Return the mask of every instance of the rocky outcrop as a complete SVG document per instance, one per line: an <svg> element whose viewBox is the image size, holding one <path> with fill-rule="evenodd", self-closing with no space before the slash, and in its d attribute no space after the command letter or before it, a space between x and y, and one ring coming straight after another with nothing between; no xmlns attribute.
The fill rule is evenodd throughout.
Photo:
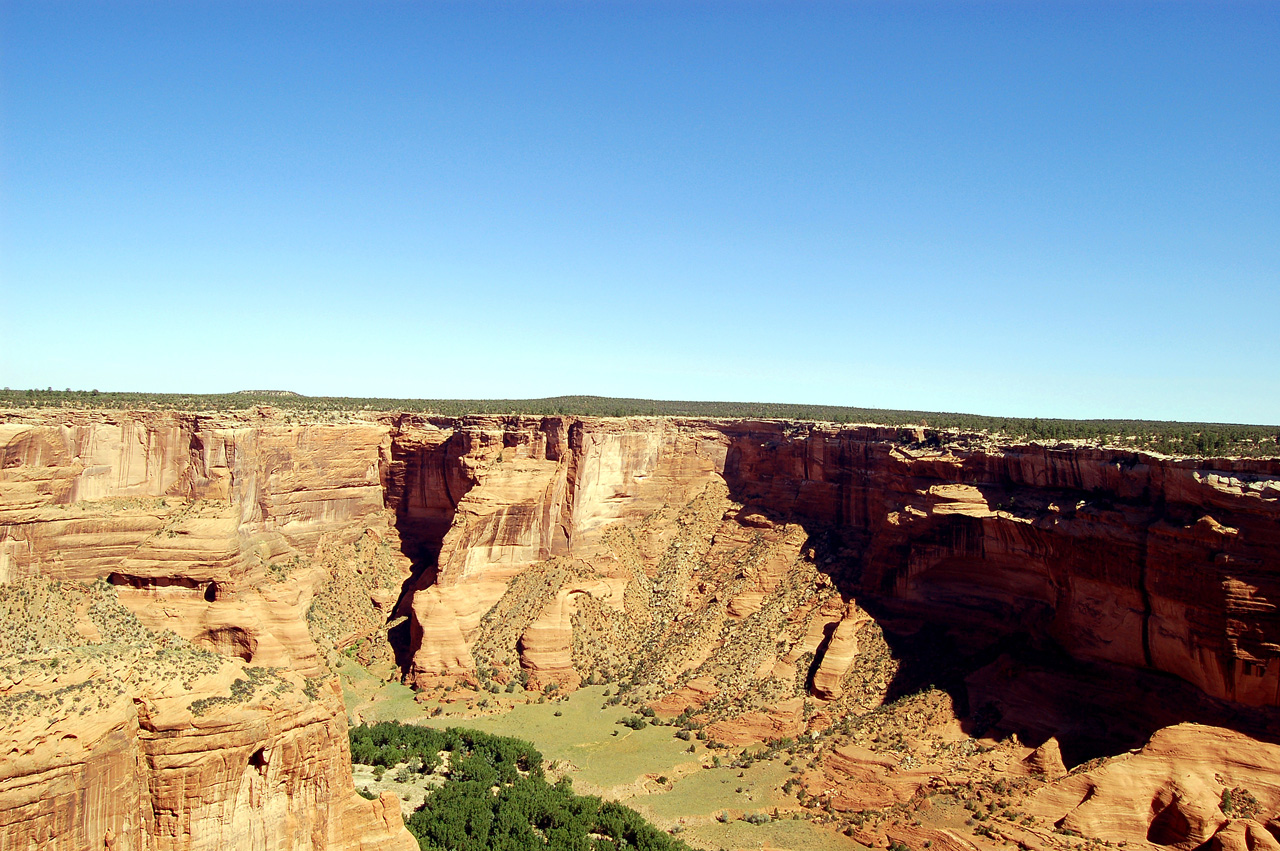
<svg viewBox="0 0 1280 851"><path fill-rule="evenodd" d="M928 445L939 436L870 428L847 429L761 424L733 431L724 474L734 498L765 513L840 533L825 559L844 587L854 594L892 604L896 609L1004 632L1015 630L1047 635L1077 657L1152 668L1176 674L1215 696L1252 705L1280 705L1280 561L1280 462L1263 460L1189 460L1086 447Z"/></svg>
<svg viewBox="0 0 1280 851"><path fill-rule="evenodd" d="M643 520L722 483L729 488L722 518L706 531L711 559L776 536L772 530L792 524L807 533L807 550L775 551L772 565L753 565L734 595L711 594L724 617L741 622L758 616L782 576L794 575L796 560L808 560L843 598L876 603L885 615L920 616L994 634L1022 633L1051 639L1076 657L1171 672L1217 697L1252 705L1280 705L1280 462L1261 460L1189 460L1089 447L1006 446L918 429L817 426L767 422L593 420L475 417L433 426L432 440L410 426L392 438L392 455L404 455L406 475L391 499L426 507L432 491L429 480L444 486L456 513L440 541L439 573L424 577L414 598L413 678L424 684L439 676L468 676L480 619L529 565L556 556L577 560L584 573L643 585L654 578L675 531ZM812 691L826 700L841 695L858 620L819 637ZM605 529L645 527L646 549L627 571L625 549L606 541ZM701 609L698 587L680 576L680 609ZM396 446L424 446L424 461Z"/></svg>
<svg viewBox="0 0 1280 851"><path fill-rule="evenodd" d="M299 626L320 576L276 587L264 567L288 553L309 553L323 537L354 539L391 509L405 550L416 560L419 578L401 613L412 613L409 674L416 681L470 676L481 620L525 569L550 558L571 559L581 580L602 581L615 610L628 583L644 598L675 533L650 521L632 563L606 531L626 526L633 534L660 510L686 505L710 486L728 485L726 509L704 532L712 561L792 523L806 532L809 550L775 550L770 564L753 564L736 593L715 603L729 621L755 618L797 558L808 559L847 603L854 598L979 629L1045 635L1077 657L1172 672L1217 697L1253 705L1280 705L1280 462L1262 460L1193 461L1089 447L1001 446L915 429L797 425L787 423L508 417L401 418L327 426L151 414L68 413L58 422L4 423L0 495L0 576L44 575L75 580L108 575L144 621L258 662L315 672L319 663ZM525 668L555 667L565 680L577 600L593 594L568 590L530 631ZM855 621L820 636L810 688L825 700L840 694ZM674 578L680 609L703 607L687 577ZM631 624L642 631L653 614L634 609Z"/></svg>
<svg viewBox="0 0 1280 851"><path fill-rule="evenodd" d="M1159 730L1141 750L1109 760L1103 766L1070 776L1032 796L1028 809L1063 829L1086 835L1181 849L1199 848L1213 840L1221 847L1267 847L1276 841L1256 818L1271 822L1280 812L1280 746L1231 730L1195 724L1182 724ZM1272 829L1280 830L1280 822L1272 822Z"/></svg>
<svg viewBox="0 0 1280 851"><path fill-rule="evenodd" d="M812 691L815 696L825 699L837 699L843 695L843 681L853 666L857 655L857 634L860 628L871 621L871 617L859 609L854 603L850 603L842 619L835 625L824 647L812 680Z"/></svg>
<svg viewBox="0 0 1280 851"><path fill-rule="evenodd" d="M333 689L321 700L258 696L235 708L195 718L188 709L195 694L227 694L236 672L222 672L222 683L202 682L197 690L175 697L122 695L87 719L72 717L6 728L0 745L7 754L0 780L0 847L18 849L53 845L61 848L176 849L414 849L417 844L404 832L397 800L364 801L353 793L344 721Z"/></svg>
<svg viewBox="0 0 1280 851"><path fill-rule="evenodd" d="M309 558L325 547L376 530L395 538L384 504L380 462L389 445L386 427L377 424L293 427L276 421L82 412L0 424L0 596L8 607L0 640L0 701L6 709L0 726L0 848L327 849L416 848L400 819L398 801L365 801L353 791L342 702L310 637L306 615L318 590L326 590L332 575Z"/></svg>
<svg viewBox="0 0 1280 851"><path fill-rule="evenodd" d="M322 670L303 618L322 575L299 570L288 583L276 582L269 566L311 553L323 539L354 540L369 526L387 528L380 463L390 444L385 425L288 426L271 420L256 423L178 415L82 413L65 415L62 422L4 423L0 430L0 583L34 575L82 582L104 577L120 588L121 599L151 628L175 633L246 660L314 675Z"/></svg>
<svg viewBox="0 0 1280 851"><path fill-rule="evenodd" d="M547 613L522 636L522 666L529 670L559 671L551 677L563 681L571 672L565 667L572 650L572 632L564 628L578 596L589 595L620 604L616 590L634 577L610 552L601 535L607 524L643 518L670 500L684 502L708 483L722 463L724 448L717 435L661 420L582 422L563 418L473 417L457 422L451 434L432 444L414 424L401 427L410 445L424 446L430 460L405 460L402 489L389 497L406 515L423 514L431 498L417 495L430 490L429 482L450 483L446 495L453 503L451 524L440 542L437 567L424 573L413 596L412 680L426 686L443 677L469 677L476 667L470 651L479 634L481 618L502 598L514 578L534 564L554 557L573 560L598 581L547 600ZM457 447L453 455L434 448L441 445Z"/></svg>
<svg viewBox="0 0 1280 851"><path fill-rule="evenodd" d="M396 800L365 801L354 793L341 697L334 682L250 664L201 649L172 634L157 637L119 604L113 586L26 578L0 588L4 630L0 637L0 755L0 848L135 849L412 849L416 844L403 828Z"/></svg>

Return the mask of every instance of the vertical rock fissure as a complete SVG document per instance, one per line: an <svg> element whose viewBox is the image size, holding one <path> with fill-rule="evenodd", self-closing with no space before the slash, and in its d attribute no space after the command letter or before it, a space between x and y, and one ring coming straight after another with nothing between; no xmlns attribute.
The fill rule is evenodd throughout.
<svg viewBox="0 0 1280 851"><path fill-rule="evenodd" d="M456 510L458 503L458 499L453 494L449 482L449 477L448 462L449 456L447 449L440 454L440 473L443 486L444 494L452 509ZM425 490L426 484L426 478L423 477L422 486ZM449 442L453 441L455 437L451 437L445 444L446 448Z"/></svg>
<svg viewBox="0 0 1280 851"><path fill-rule="evenodd" d="M1149 668L1154 667L1152 657L1150 634L1151 621L1153 609L1150 591L1148 586L1149 560L1149 550L1150 528L1154 520L1143 527L1141 555L1139 561L1139 591L1142 604L1142 617L1141 642L1144 664Z"/></svg>

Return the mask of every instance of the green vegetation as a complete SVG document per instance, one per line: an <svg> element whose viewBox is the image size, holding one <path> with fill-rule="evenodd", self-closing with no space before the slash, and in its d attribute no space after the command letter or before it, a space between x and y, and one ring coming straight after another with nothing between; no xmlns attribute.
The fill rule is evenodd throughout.
<svg viewBox="0 0 1280 851"><path fill-rule="evenodd" d="M544 777L541 754L529 742L456 728L440 729L384 722L371 726L361 725L350 730L352 761L387 768L405 764L405 772L430 773L441 763L441 752L448 753L448 781L429 795L422 806L411 815L406 825L423 849L453 849L457 851L537 849L541 851L604 851L628 846L653 851L688 848L645 822L637 813L619 804L574 794L567 778L550 785Z"/></svg>
<svg viewBox="0 0 1280 851"><path fill-rule="evenodd" d="M754 825L743 819L731 819L727 822L712 821L708 824L689 829L687 833L691 840L711 848L756 849L803 849L807 851L865 851L866 847L843 835L821 828L808 820L773 819L769 824Z"/></svg>
<svg viewBox="0 0 1280 851"><path fill-rule="evenodd" d="M187 707L194 716L202 716L212 709L224 705L231 705L249 702L255 695L260 686L271 684L275 686L277 693L289 687L285 681L279 677L278 668L246 667L245 672L247 678L235 678L229 688L230 696L209 696L195 700ZM316 694L307 693L311 699L315 699Z"/></svg>
<svg viewBox="0 0 1280 851"><path fill-rule="evenodd" d="M691 762L685 743L674 737L672 727L649 725L644 729L634 731L618 725L618 720L633 713L623 705L600 709L606 688L597 686L579 689L566 699L542 704L517 704L504 713L466 718L467 726L498 735L515 736L533 741L547 759L573 766L575 782L593 793L612 791L635 782L644 775L675 774L676 767ZM422 723L437 726L460 723L458 719L443 716L423 719Z"/></svg>
<svg viewBox="0 0 1280 851"><path fill-rule="evenodd" d="M1236 787L1232 789L1224 789L1221 795L1220 807L1225 816L1235 818L1255 818L1263 808L1257 798L1244 787Z"/></svg>
<svg viewBox="0 0 1280 851"><path fill-rule="evenodd" d="M159 683L178 684L189 692L196 681L235 664L168 631L153 634L118 600L116 587L102 579L89 583L53 580L41 577L23 577L0 584L0 679L11 684L0 696L0 716L22 720L42 716L50 726L70 716L100 713ZM272 668L244 669L246 686L269 685L280 693L292 686L276 676ZM60 678L49 682L54 671Z"/></svg>
<svg viewBox="0 0 1280 851"><path fill-rule="evenodd" d="M645 811L657 821L675 821L681 818L711 817L724 812L749 814L767 812L779 807L794 807L795 801L780 790L790 773L779 761L765 761L744 770L726 766L721 769L703 769L688 774L674 781L670 789L648 795L643 802Z"/></svg>
<svg viewBox="0 0 1280 851"><path fill-rule="evenodd" d="M247 391L223 394L170 394L60 390L0 390L0 407L86 407L188 411L236 411L266 405L307 418L364 412L397 411L444 416L475 414L520 414L538 416L675 416L729 418L765 418L843 423L873 423L891 426L927 426L936 429L988 434L1014 440L1080 440L1188 456L1234 455L1251 457L1280 456L1280 427L1221 423L1185 423L1137 420L1085 420L995 417L974 414L769 403L671 401L583 396L566 396L524 400L442 400L285 396L281 391Z"/></svg>
<svg viewBox="0 0 1280 851"><path fill-rule="evenodd" d="M343 658L335 658L332 669L340 676L345 708L349 716L363 721L403 720L417 717L423 713L423 705L416 701L416 694L411 688L394 681L390 682L371 673L357 662Z"/></svg>

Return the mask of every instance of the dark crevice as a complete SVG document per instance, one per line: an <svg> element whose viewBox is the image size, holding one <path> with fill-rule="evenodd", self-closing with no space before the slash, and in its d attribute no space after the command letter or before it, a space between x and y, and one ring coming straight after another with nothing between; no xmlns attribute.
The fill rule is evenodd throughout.
<svg viewBox="0 0 1280 851"><path fill-rule="evenodd" d="M805 691L810 694L814 694L814 685L817 673L834 637L838 622L833 622L825 625L823 629L823 637L815 651L813 659L806 674Z"/></svg>
<svg viewBox="0 0 1280 851"><path fill-rule="evenodd" d="M118 587L127 587L140 590L150 590L160 588L180 588L194 590L200 589L203 583L196 579L183 576L142 576L112 572L106 577L109 583Z"/></svg>
<svg viewBox="0 0 1280 851"><path fill-rule="evenodd" d="M411 573L402 584L396 604L391 611L389 620L403 617L407 619L388 630L387 636L395 654L397 665L405 671L411 662L414 647L412 601L414 593L434 585L439 569L439 557L444 538L452 524L458 502L472 484L461 467L462 438L456 433L439 444L423 444L399 434L393 436L391 452L392 471L383 477L386 504L394 510L401 551L411 562Z"/></svg>
<svg viewBox="0 0 1280 851"><path fill-rule="evenodd" d="M1143 530L1142 536L1138 583L1142 609L1141 641L1144 663L1147 667L1154 667L1150 640L1151 622L1153 609L1148 580L1149 554L1150 523Z"/></svg>

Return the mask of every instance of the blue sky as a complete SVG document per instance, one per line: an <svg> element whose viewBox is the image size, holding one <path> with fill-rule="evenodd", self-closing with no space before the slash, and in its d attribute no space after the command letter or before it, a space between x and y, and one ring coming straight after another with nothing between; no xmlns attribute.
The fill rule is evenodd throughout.
<svg viewBox="0 0 1280 851"><path fill-rule="evenodd" d="M839 404L1032 416L1125 417L1280 423L1280 5L1259 3L665 3L5 2L0 10L0 385L198 392L275 387L315 395L481 398L570 394Z"/></svg>

